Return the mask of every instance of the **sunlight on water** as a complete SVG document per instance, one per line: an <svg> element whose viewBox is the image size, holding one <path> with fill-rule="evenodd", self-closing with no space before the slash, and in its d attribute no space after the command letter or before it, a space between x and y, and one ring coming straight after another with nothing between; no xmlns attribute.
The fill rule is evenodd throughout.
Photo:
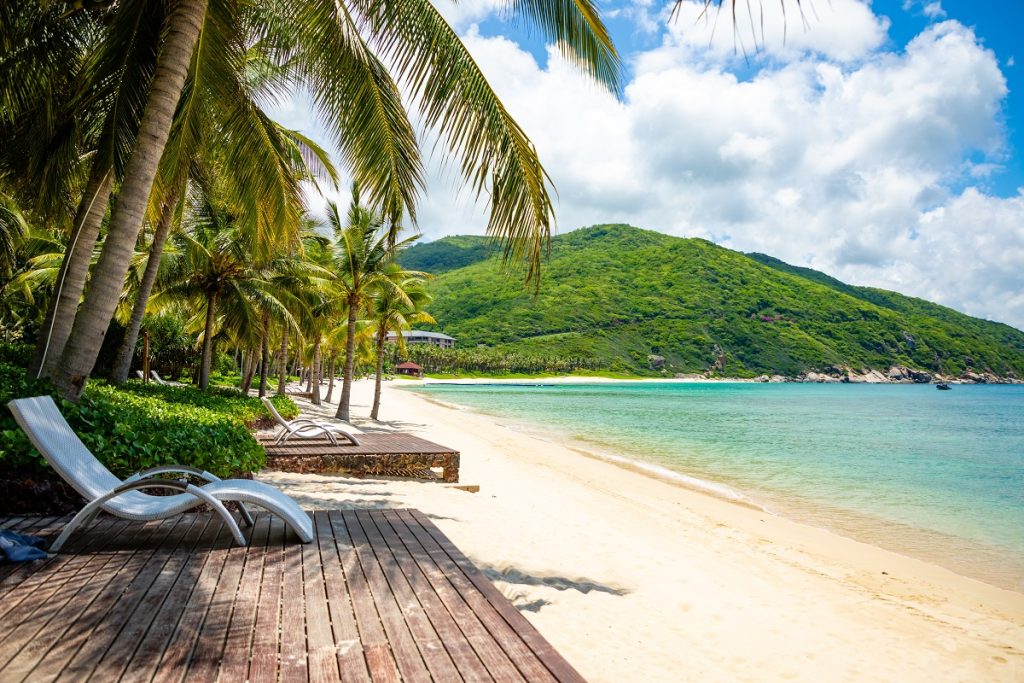
<svg viewBox="0 0 1024 683"><path fill-rule="evenodd" d="M514 420L539 425L587 441L598 449L739 491L743 496L774 511L838 531L860 539L941 562L957 570L1019 589L1024 585L1024 386L957 386L945 393L929 385L857 385L694 383L617 384L542 386L488 385L429 385L419 388L424 394Z"/></svg>

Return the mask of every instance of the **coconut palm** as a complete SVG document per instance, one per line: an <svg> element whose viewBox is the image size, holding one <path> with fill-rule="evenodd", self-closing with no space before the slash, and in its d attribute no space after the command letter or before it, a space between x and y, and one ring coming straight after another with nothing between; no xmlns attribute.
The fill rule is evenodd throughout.
<svg viewBox="0 0 1024 683"><path fill-rule="evenodd" d="M341 397L336 415L340 419L348 421L350 417L351 385L353 380L356 351L355 346L358 317L373 289L387 279L388 269L397 250L414 241L415 237L394 244L382 217L360 204L358 186L354 186L352 201L345 219L335 202L328 203L326 227L334 233L336 239L333 286L337 293L335 300L347 310L346 336Z"/></svg>
<svg viewBox="0 0 1024 683"><path fill-rule="evenodd" d="M120 294L120 288L148 206L160 159L169 138L176 108L190 104L181 97L194 53L236 61L246 46L266 42L275 45L287 70L282 72L281 87L301 83L312 93L313 103L334 132L342 154L372 205L380 208L394 227L404 211L412 217L423 176L416 141L394 79L403 83L424 123L438 132L441 144L459 159L461 169L478 196L488 196L491 206L490 231L509 238L509 255L529 254L535 277L544 241L549 237L552 215L546 176L527 137L501 105L459 38L428 0L374 1L281 0L261 3L220 0L178 0L171 5L136 139L127 161L101 256L85 299L79 310L53 380L66 397L77 398L91 369ZM590 0L528 0L509 7L541 28L581 70L615 87L619 60ZM122 29L120 7L112 12L110 35ZM202 51L195 53L202 33Z"/></svg>
<svg viewBox="0 0 1024 683"><path fill-rule="evenodd" d="M373 326L376 357L375 384L374 397L370 417L376 421L379 413L385 344L389 333L396 332L396 343L400 352L405 353L405 342L401 333L416 323L435 323L433 317L423 309L432 297L422 288L427 274L421 272L404 270L394 262L386 268L386 277L377 284L367 303L369 318Z"/></svg>

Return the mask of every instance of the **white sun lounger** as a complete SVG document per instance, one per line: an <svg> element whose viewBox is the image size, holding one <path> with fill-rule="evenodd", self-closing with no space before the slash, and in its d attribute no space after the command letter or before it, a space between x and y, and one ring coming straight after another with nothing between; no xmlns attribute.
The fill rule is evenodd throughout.
<svg viewBox="0 0 1024 683"><path fill-rule="evenodd" d="M353 445L360 445L358 439L350 432L335 424L315 421L307 418L302 418L291 421L287 421L282 417L268 397L262 397L261 399L274 419L283 429L273 443L283 443L292 437L309 438L325 435L332 445L337 445L337 437L342 437Z"/></svg>
<svg viewBox="0 0 1024 683"><path fill-rule="evenodd" d="M170 383L162 379L156 371L157 370L151 370L150 373L151 376L154 381L161 385L169 385Z"/></svg>
<svg viewBox="0 0 1024 683"><path fill-rule="evenodd" d="M243 504L248 503L266 509L280 517L306 544L313 540L312 519L289 497L277 489L262 482L244 479L222 480L207 472L186 466L161 466L137 473L122 481L97 460L71 428L50 395L12 400L7 404L18 423L50 465L87 500L87 504L67 525L50 548L50 552L57 552L76 528L90 523L101 510L128 520L149 521L171 517L206 503L221 516L239 545L247 545L246 539L222 501L237 502L246 525L252 526L253 520ZM200 486L177 480L149 477L172 472L193 474L210 482ZM157 488L179 491L176 495L158 496L142 493L143 489Z"/></svg>

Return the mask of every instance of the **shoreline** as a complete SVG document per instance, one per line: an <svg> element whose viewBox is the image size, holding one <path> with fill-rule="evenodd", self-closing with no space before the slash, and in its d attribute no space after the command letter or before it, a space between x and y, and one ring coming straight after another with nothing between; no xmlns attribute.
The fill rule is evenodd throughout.
<svg viewBox="0 0 1024 683"><path fill-rule="evenodd" d="M451 410L466 411L497 422L500 426L570 449L582 456L611 464L686 490L710 496L729 503L832 533L845 538L936 565L966 578L983 582L1005 590L1024 593L1024 560L1011 554L1014 563L1008 571L996 571L993 567L1007 564L1007 550L859 511L833 507L814 499L803 497L798 498L760 489L753 490L736 484L679 471L643 460L641 456L618 452L615 447L572 435L553 426L510 418L473 407L451 402L422 392L418 398ZM927 538L937 547L922 550L920 541ZM400 385L400 390L416 392L416 387ZM961 560L960 555L970 557L974 562ZM979 555L985 558L984 564L977 561Z"/></svg>
<svg viewBox="0 0 1024 683"><path fill-rule="evenodd" d="M381 423L355 419L358 428L409 431L462 451L462 483L482 486L476 495L435 484L265 472L259 476L281 486L305 507L411 506L425 511L586 677L592 680L758 680L784 678L803 680L1019 680L1024 669L1024 595L966 577L942 567L678 485L582 453L565 444L517 430L487 415L444 405L399 388L405 383L385 383ZM373 382L356 382L354 415L366 414Z"/></svg>

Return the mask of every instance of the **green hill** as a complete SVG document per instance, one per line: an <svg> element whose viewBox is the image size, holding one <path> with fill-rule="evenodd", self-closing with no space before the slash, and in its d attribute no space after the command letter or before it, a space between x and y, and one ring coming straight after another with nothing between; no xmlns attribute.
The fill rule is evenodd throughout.
<svg viewBox="0 0 1024 683"><path fill-rule="evenodd" d="M503 270L500 255L485 238L447 238L406 250L403 265L438 273L431 286L436 327L457 338L460 349L485 345L504 352L594 358L610 369L649 373L651 355L664 357L664 371L672 373L712 371L725 376L749 376L764 373L794 374L833 367L886 370L893 364L956 375L967 370L1024 378L1024 333L1009 326L973 318L938 305L878 289L853 287L816 271L795 267L763 255L734 252L700 239L684 239L622 225L600 225L554 237L540 294L524 289L522 273Z"/></svg>

